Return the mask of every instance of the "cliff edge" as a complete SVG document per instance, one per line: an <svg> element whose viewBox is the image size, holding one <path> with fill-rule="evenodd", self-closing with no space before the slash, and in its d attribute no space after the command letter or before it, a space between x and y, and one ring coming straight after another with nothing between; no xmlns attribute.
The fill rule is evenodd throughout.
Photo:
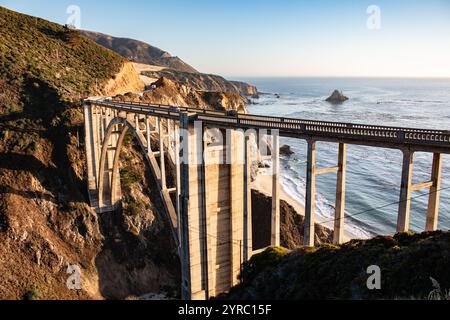
<svg viewBox="0 0 450 320"><path fill-rule="evenodd" d="M450 232L439 232L411 233L401 233L391 237L378 237L368 240L354 240L342 245L325 245L315 248L303 248L292 251L279 248L271 248L259 255L254 256L244 268L241 276L242 283L231 290L229 294L221 297L221 299L241 300L325 300L406 299L427 299L431 295L445 299L444 288L450 288L450 275L448 271L450 264ZM370 290L367 283L374 271L368 272L370 266L380 267L381 290ZM439 291L436 283L440 284Z"/></svg>
<svg viewBox="0 0 450 320"><path fill-rule="evenodd" d="M102 90L104 96L112 96L120 94L124 94L130 92L138 93L145 90L145 84L141 79L138 73L131 62L125 62L118 73L114 77L108 81Z"/></svg>

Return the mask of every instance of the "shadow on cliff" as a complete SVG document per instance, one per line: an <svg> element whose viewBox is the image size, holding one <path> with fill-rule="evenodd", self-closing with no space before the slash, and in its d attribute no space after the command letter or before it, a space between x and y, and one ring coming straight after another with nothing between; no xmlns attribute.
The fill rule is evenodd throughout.
<svg viewBox="0 0 450 320"><path fill-rule="evenodd" d="M180 298L180 263L177 253L177 248L173 239L170 225L165 213L163 203L156 183L147 164L145 163L144 181L139 181L145 194L149 198L155 209L153 210L154 219L147 228L141 228L138 234L131 232L127 220L129 213L123 207L113 212L100 214L100 228L104 238L102 250L96 257L95 262L98 272L100 293L107 299L124 299L128 297L138 297L146 294L163 292L174 298ZM131 191L122 187L123 199ZM134 150L142 151L135 143ZM144 161L141 152L138 161Z"/></svg>
<svg viewBox="0 0 450 320"><path fill-rule="evenodd" d="M23 110L0 116L0 125L3 135L7 132L12 134L12 145L4 145L4 152L0 154L1 163L0 167L5 169L29 171L39 180L46 189L55 194L64 193L66 201L87 201L87 194L84 181L78 178L74 171L68 156L68 147L71 143L70 134L82 133L81 126L68 126L63 120L65 111L76 106L72 104L64 102L56 90L40 79L29 77L25 81L21 98ZM33 156L34 149L38 147L36 136L46 139L52 145L50 159L52 165L46 166ZM23 145L20 153L7 151L16 150L18 145Z"/></svg>
<svg viewBox="0 0 450 320"><path fill-rule="evenodd" d="M44 177L48 177L52 175L52 169L47 167L40 161L33 156L11 153L0 153L0 169L24 171L28 171L38 178L41 184L46 190L50 190L54 189L51 181ZM0 194L14 194L29 199L34 199L38 198L57 203L56 199L51 194L40 192L22 190L18 190L6 185L2 185L0 188Z"/></svg>

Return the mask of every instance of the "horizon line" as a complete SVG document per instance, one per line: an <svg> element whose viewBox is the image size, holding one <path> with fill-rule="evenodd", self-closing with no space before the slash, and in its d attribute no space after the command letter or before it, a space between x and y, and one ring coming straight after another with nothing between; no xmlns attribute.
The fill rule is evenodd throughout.
<svg viewBox="0 0 450 320"><path fill-rule="evenodd" d="M229 78L252 78L256 79L261 78L261 79L266 78L270 78L287 79L291 78L293 79L297 78L314 79L378 79L401 80L450 80L450 76L345 76L311 75L223 75L224 77ZM210 73L204 73L207 74L212 74Z"/></svg>

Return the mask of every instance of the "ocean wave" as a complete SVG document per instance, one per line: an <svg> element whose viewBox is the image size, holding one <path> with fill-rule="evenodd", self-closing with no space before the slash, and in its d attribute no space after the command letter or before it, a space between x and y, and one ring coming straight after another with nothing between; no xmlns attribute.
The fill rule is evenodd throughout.
<svg viewBox="0 0 450 320"><path fill-rule="evenodd" d="M282 189L293 198L293 199L304 207L305 205L305 196L306 182L304 178L299 176L291 167L283 172L282 171L280 182ZM335 208L321 193L316 191L316 216L317 222L322 223L332 230L334 226L334 212ZM353 238L363 239L371 237L373 234L355 219L347 219L347 223L345 225L345 232Z"/></svg>
<svg viewBox="0 0 450 320"><path fill-rule="evenodd" d="M411 86L406 86L405 83L358 80L358 83L343 80L339 83L333 81L317 85L305 81L298 84L286 82L286 92L279 92L284 84L277 80L273 80L274 92L280 94L280 99L273 95L260 96L259 105L249 106L250 113L305 119L362 123L376 123L383 125L447 129L450 115L450 93L444 92L442 83L438 87L427 86L425 91L422 83L411 82ZM377 234L394 234L397 218L397 205L401 171L402 156L400 151L349 145L348 152L347 180L346 231L356 238L365 238ZM295 154L290 157L282 157L281 181L283 190L304 206L306 159L306 143L302 140L283 139L281 143L290 145ZM334 214L335 177L318 177L316 208L318 221L332 221ZM336 146L319 142L317 149L317 160L321 167L334 166L337 159ZM417 153L414 160L414 180L418 182L427 179L431 170L431 156L423 157L421 153ZM450 225L450 190L443 190L441 195L439 227L448 229ZM415 200L411 210L411 226L420 226L423 231L426 196ZM323 101L330 86L342 89L351 99L347 102L337 107ZM448 185L450 180L450 161L443 161L442 183ZM293 93L294 88L298 88L297 92ZM270 84L266 84L266 88L270 88ZM328 227L333 227L331 222ZM374 87L379 84L380 88Z"/></svg>

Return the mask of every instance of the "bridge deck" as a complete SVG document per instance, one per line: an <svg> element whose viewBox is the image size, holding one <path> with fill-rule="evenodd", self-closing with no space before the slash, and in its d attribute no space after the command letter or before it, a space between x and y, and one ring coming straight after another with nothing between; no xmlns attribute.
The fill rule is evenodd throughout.
<svg viewBox="0 0 450 320"><path fill-rule="evenodd" d="M400 149L410 146L417 151L446 153L450 153L450 130L439 130L399 127L394 127L362 124L311 120L264 116L252 115L239 113L232 115L224 111L212 111L195 108L177 107L165 105L159 105L135 102L101 101L90 101L88 103L121 111L172 119L179 119L181 113L190 113L190 121L201 121L207 124L220 127L229 127L245 129L254 129L279 130L280 136L320 141L324 141Z"/></svg>

